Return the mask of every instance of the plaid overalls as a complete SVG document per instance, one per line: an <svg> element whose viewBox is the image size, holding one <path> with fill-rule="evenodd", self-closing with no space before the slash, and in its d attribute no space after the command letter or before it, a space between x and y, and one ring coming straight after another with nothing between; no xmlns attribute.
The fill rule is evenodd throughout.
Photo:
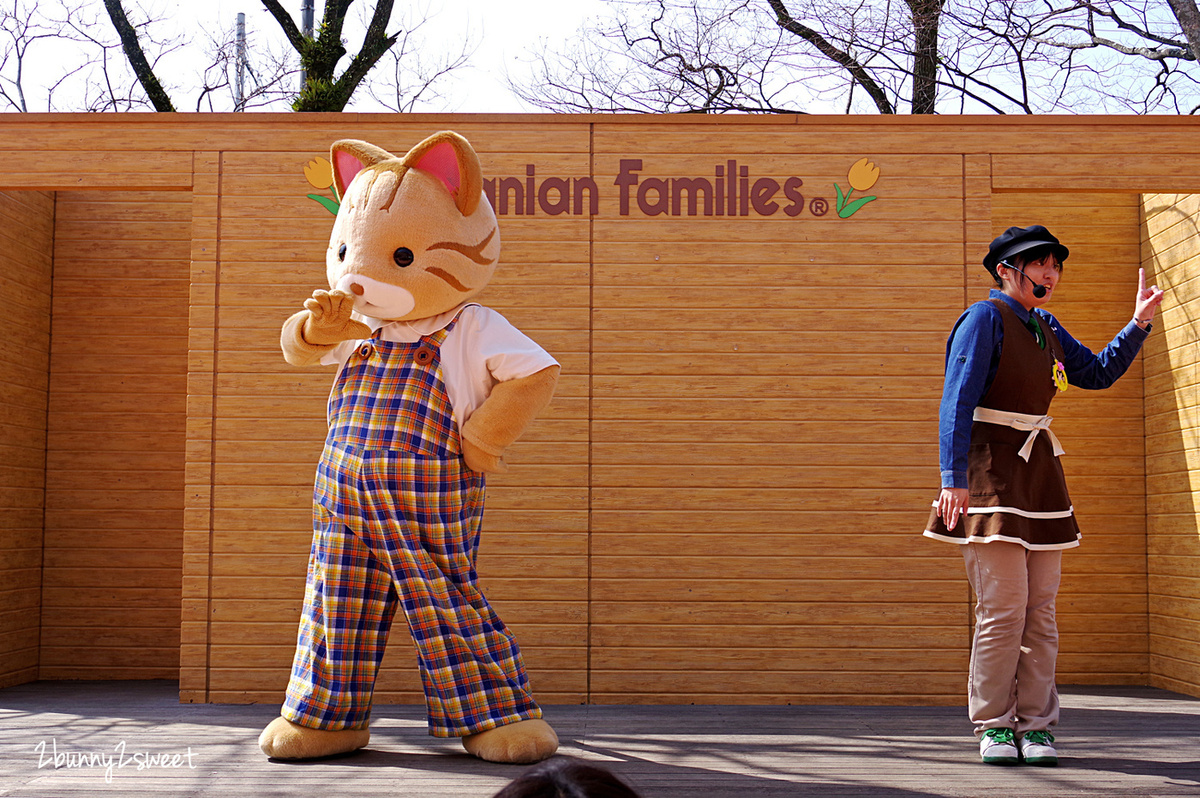
<svg viewBox="0 0 1200 798"><path fill-rule="evenodd" d="M298 725L328 730L367 727L376 674L396 607L402 605L417 649L432 736L463 736L542 715L531 694L518 646L477 585L475 565L485 496L485 475L468 470L462 459L457 428L441 375L440 346L458 318L447 327L414 343L389 342L376 336L360 343L341 371L329 401L329 433L317 473L314 495L314 534L296 654L282 715Z"/></svg>

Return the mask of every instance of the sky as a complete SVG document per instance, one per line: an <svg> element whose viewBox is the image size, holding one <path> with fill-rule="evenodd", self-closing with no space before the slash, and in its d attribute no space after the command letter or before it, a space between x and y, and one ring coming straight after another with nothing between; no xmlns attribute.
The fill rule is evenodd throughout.
<svg viewBox="0 0 1200 798"><path fill-rule="evenodd" d="M424 43L415 50L422 61L439 52L458 54L467 40L477 47L469 64L438 80L435 100L418 104L413 110L425 112L541 112L522 103L507 87L506 72L518 81L534 73L530 61L544 44L561 52L585 24L610 17L621 0L397 0L389 32L396 32L407 19L429 17L416 36ZM246 13L252 67L265 47L294 54L275 21L258 0L127 0L144 8L158 23L153 28L159 37L175 33L190 40L190 46L167 56L156 68L179 111L197 111L201 74L210 62L208 35L233 30L238 12ZM83 72L73 72L94 50L85 50L56 35L61 23L53 22L55 37L39 41L24 65L25 106L31 111L86 109L97 88L88 86ZM89 14L99 17L95 29L104 38L116 39L100 0L3 0L0 12L16 7L45 9L60 8L62 2L86 3ZM1153 82L1156 67L1128 58L1112 74L1092 82L1113 83L1122 91L1124 83ZM346 32L347 48L353 54L361 45L363 20L375 6L374 0L355 0ZM17 109L15 84L16 60L11 58L0 66L0 111ZM845 113L845 95L835 91L826 100L801 94L798 99L809 112ZM346 110L371 112L389 110L361 86ZM232 93L226 88L214 95L213 110L233 110ZM811 74L801 80L782 72L775 76L787 84L813 88ZM298 23L303 0L281 0ZM391 55L385 55L370 77L379 78L391 67ZM1103 109L1090 100L1067 95L1079 109ZM272 106L253 110L289 111L288 101L279 100ZM12 45L0 30L0 57ZM119 60L121 72L129 69L119 49L109 54ZM861 112L872 113L860 91L857 96ZM323 14L324 0L316 0L316 19ZM65 74L70 76L51 90L49 86ZM838 75L833 84L843 87L846 76ZM1191 96L1185 83L1183 97L1192 104ZM955 110L952 96L945 104L947 110ZM981 111L981 107L967 106L966 113ZM1114 102L1115 112L1129 111ZM1187 73L1186 66L1177 66L1176 73ZM1156 112L1171 112L1165 105ZM348 57L338 67L344 70Z"/></svg>
<svg viewBox="0 0 1200 798"><path fill-rule="evenodd" d="M446 107L419 109L467 112L508 112L533 111L511 94L503 80L505 69L523 74L526 69L518 60L542 40L555 44L570 39L588 17L604 12L606 4L598 0L397 0L391 31L396 29L405 7L428 7L431 19L421 32L427 49L441 41L452 43L456 52L463 37L468 35L480 44L471 60L473 68L453 74L453 99L447 100ZM257 0L180 0L173 3L160 3L161 7L177 7L180 18L191 16L202 26L233 26L238 12L245 12L248 35L252 39L256 30L265 35L282 38L277 23ZM301 0L282 0L299 25ZM359 7L374 8L372 0L357 0L352 15ZM349 38L347 49L354 53L362 39ZM324 0L316 0L316 17L318 24L324 8Z"/></svg>

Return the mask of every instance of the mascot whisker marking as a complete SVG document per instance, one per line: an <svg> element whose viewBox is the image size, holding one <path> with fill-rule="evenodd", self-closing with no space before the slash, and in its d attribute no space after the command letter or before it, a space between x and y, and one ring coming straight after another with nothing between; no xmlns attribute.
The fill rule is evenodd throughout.
<svg viewBox="0 0 1200 798"><path fill-rule="evenodd" d="M339 366L329 400L329 430L314 487L314 532L296 654L282 712L262 733L258 742L268 756L285 759L317 758L367 746L373 687L397 608L416 643L431 735L459 738L471 754L497 762L534 762L554 754L559 741L533 697L517 642L477 586L476 561L485 497L485 473L507 470L502 454L550 400L559 374L558 362L496 312L471 301L488 283L499 260L500 242L494 211L484 197L478 157L465 138L446 130L427 138L401 158L360 140L334 142L330 157L340 204L326 255L327 290L317 290L283 326L280 345L289 364Z"/></svg>

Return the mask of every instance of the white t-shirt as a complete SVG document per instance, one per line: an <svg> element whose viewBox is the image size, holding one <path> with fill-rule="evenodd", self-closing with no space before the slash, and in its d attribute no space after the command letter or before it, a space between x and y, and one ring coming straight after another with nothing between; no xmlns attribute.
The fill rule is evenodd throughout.
<svg viewBox="0 0 1200 798"><path fill-rule="evenodd" d="M498 312L475 303L468 303L436 316L413 321L386 322L368 317L354 315L374 330L381 330L380 337L386 341L412 343L447 326L461 310L459 321L447 335L441 347L442 372L455 420L460 428L486 399L495 383L526 377L559 363L534 341L519 331ZM361 339L342 342L322 357L321 364L344 366L352 352L361 344Z"/></svg>

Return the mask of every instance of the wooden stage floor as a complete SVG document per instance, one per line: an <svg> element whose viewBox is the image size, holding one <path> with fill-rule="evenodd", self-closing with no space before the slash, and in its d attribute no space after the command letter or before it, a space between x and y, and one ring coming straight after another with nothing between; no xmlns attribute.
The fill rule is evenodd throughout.
<svg viewBox="0 0 1200 798"><path fill-rule="evenodd" d="M615 770L647 798L798 796L893 798L908 796L1200 796L1200 700L1152 688L1064 688L1062 721L1057 730L1061 763L1058 768L982 766L962 708L807 706L550 706L545 713L562 738L561 754L583 758ZM172 682L42 682L0 690L0 796L63 798L98 795L141 796L387 796L487 798L525 768L481 762L465 754L457 743L427 737L420 707L377 706L370 749L346 757L296 764L268 761L256 747L257 732L278 712L276 706L180 705ZM166 766L146 766L147 756L165 756Z"/></svg>

